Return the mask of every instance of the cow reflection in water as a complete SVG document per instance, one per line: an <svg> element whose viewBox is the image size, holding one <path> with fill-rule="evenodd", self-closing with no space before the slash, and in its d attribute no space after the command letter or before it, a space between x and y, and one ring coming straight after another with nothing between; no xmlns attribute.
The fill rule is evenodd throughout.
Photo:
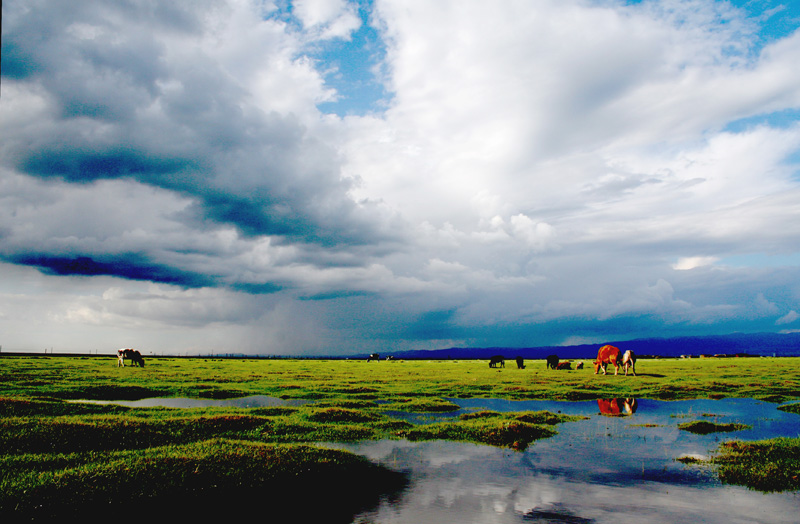
<svg viewBox="0 0 800 524"><path fill-rule="evenodd" d="M614 398L612 399L597 399L599 409L601 414L613 416L630 415L636 412L638 404L635 398Z"/></svg>

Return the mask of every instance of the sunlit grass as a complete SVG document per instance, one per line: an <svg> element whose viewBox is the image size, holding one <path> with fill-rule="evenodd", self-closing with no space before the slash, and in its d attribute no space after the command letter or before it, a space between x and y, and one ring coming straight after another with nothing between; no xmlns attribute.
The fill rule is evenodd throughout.
<svg viewBox="0 0 800 524"><path fill-rule="evenodd" d="M503 413L484 411L419 426L391 416L395 410L435 416L458 409L452 398L477 398L579 400L620 397L667 399L749 397L778 402L800 400L800 359L782 358L683 360L639 360L636 377L594 375L591 369L575 371L546 371L544 361L529 361L526 369L489 369L485 361L393 361L201 359L148 358L146 368L117 368L114 357L4 357L0 357L0 514L23 508L62 515L69 508L108 504L124 491L132 501L150 497L162 500L169 492L192 498L207 490L219 492L234 486L284 485L298 469L312 473L332 463L352 465L344 452L334 460L309 443L395 438L456 440L522 449L557 432L557 426L576 419L546 412ZM246 409L222 407L183 409L129 407L65 402L74 399L127 400L158 396L223 399L251 395L312 400L310 404ZM255 457L280 457L280 461L262 460L260 474L242 463ZM800 412L800 402L781 407L788 411ZM155 492L132 485L145 480Z"/></svg>
<svg viewBox="0 0 800 524"><path fill-rule="evenodd" d="M75 358L55 357L2 358L0 369L0 395L51 396L66 399L87 398L113 400L163 396L183 396L195 398L226 398L259 394L284 398L390 400L396 397L478 398L579 400L618 397L634 397L669 400L699 398L746 397L778 402L797 399L800 388L800 367L796 358L700 359L667 359L639 360L637 377L594 375L592 369L565 371L545 370L544 361L529 360L526 369L489 369L485 361L388 361L373 362L338 360L180 359L168 358L149 358L145 368L116 368L116 358L89 357Z"/></svg>
<svg viewBox="0 0 800 524"><path fill-rule="evenodd" d="M720 478L723 482L747 486L762 491L800 491L800 438L777 438L773 439L751 442L732 441L723 443L720 447L720 454L711 461L717 466Z"/></svg>

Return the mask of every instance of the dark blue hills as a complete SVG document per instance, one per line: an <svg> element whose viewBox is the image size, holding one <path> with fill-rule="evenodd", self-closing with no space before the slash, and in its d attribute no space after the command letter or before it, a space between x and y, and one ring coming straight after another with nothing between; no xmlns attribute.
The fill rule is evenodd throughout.
<svg viewBox="0 0 800 524"><path fill-rule="evenodd" d="M800 356L800 333L756 333L748 334L738 333L723 335L665 338L647 338L624 341L610 341L604 342L618 347L623 351L631 349L639 356L667 357L719 355L732 356ZM594 359L602 343L567 346L548 346L517 348L513 347L505 347L465 348L459 347L431 350L397 351L384 354L382 357L391 355L396 359L486 359L494 355L501 355L508 359L513 359L518 356L528 359L542 359L553 353L562 359Z"/></svg>

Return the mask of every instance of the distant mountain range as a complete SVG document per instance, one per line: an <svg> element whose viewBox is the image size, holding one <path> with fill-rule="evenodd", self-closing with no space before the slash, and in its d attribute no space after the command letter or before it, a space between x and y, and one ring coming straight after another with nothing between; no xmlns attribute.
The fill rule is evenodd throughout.
<svg viewBox="0 0 800 524"><path fill-rule="evenodd" d="M667 338L650 338L625 341L610 341L606 343L619 347L622 351L631 349L639 356L669 357L715 355L782 356L800 356L800 333L779 334L775 333L756 333L754 334L731 334L725 335ZM494 355L501 355L508 359L513 359L518 356L528 359L542 359L553 353L562 359L594 359L601 344L585 344L570 346L550 346L519 348L507 347L461 348L457 347L433 350L395 351L380 355L384 358L390 355L396 359L487 359Z"/></svg>

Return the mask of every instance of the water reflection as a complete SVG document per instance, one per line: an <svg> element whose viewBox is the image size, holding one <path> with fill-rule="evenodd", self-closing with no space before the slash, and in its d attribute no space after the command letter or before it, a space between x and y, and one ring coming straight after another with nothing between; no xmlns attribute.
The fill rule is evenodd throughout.
<svg viewBox="0 0 800 524"><path fill-rule="evenodd" d="M785 436L800 437L800 416L777 410L774 404L745 399L662 402L643 399L629 403L630 416L610 417L602 415L605 402L565 402L449 399L463 408L450 416L481 409L501 411L547 410L588 416L587 420L559 425L557 437L538 441L523 452L466 443L386 441L339 445L395 469L409 471L411 484L399 501L386 501L373 510L356 516L354 522L410 523L415 522L504 523L536 522L585 523L677 523L700 522L726 524L749 523L796 523L800 493L764 494L741 487L722 485L708 467L685 466L673 459L687 455L707 457L723 439L738 438L747 440ZM754 426L750 429L732 434L696 435L677 429L678 422L708 417L720 422L739 422ZM620 413L626 413L625 399L610 403Z"/></svg>
<svg viewBox="0 0 800 524"><path fill-rule="evenodd" d="M638 403L636 399L632 398L614 398L612 399L598 399L597 402L601 414L610 416L629 415L635 413L638 408Z"/></svg>
<svg viewBox="0 0 800 524"><path fill-rule="evenodd" d="M581 402L533 401L511 401L496 399L448 399L461 407L457 412L437 414L394 413L417 423L428 423L480 410L509 411L547 411L588 417L582 421L558 425L559 435L536 442L523 452L481 445L443 441L423 442L392 440L330 445L355 452L409 476L409 487L398 496L387 497L372 509L354 516L353 523L528 523L653 524L657 523L766 524L797 523L800 493L764 494L741 487L722 485L708 467L686 466L674 460L680 456L708 457L723 439L756 440L780 436L800 437L800 415L779 411L774 404L747 399L674 401L670 402L641 399L603 399ZM199 407L222 406L251 407L297 405L305 401L255 396L224 400L167 398L112 402L133 407ZM752 427L735 433L699 435L679 430L677 424L695 419L711 419L718 423L737 422Z"/></svg>
<svg viewBox="0 0 800 524"><path fill-rule="evenodd" d="M174 397L156 397L130 401L122 400L79 400L74 402L101 404L112 404L138 408L153 407L184 408L223 407L253 408L260 407L291 406L304 405L310 401L298 399L284 399L261 395L227 399L205 399Z"/></svg>

